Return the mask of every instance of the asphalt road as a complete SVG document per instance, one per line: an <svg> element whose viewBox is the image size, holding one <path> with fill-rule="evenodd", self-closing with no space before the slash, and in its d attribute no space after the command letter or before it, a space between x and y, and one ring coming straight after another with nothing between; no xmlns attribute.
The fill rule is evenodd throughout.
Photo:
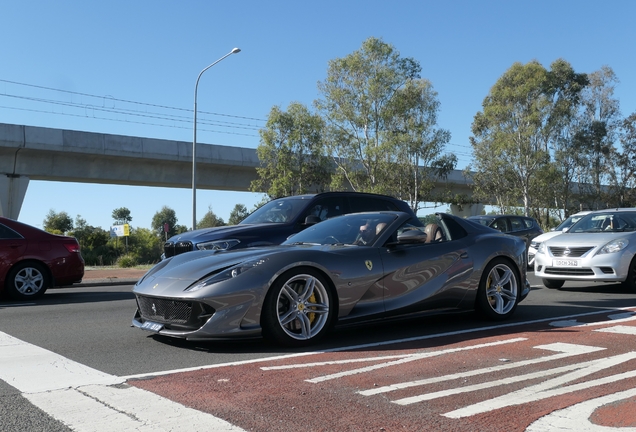
<svg viewBox="0 0 636 432"><path fill-rule="evenodd" d="M282 349L258 340L227 342L188 342L158 337L131 327L131 319L135 309L135 302L131 292L132 286L98 286L49 290L43 298L34 303L0 303L0 333L51 352L105 374L118 377L144 377L171 371L189 370L214 365L249 363L254 360L301 354L299 350ZM595 284L591 285L568 283L560 290L546 290L531 272L529 277L533 290L525 301L520 304L512 320L506 324L521 323L604 310L636 307L636 295L615 284ZM485 328L493 323L481 320L471 313L418 317L369 325L337 329L321 344L304 352L329 351L347 347L424 337L428 335L468 331L475 328ZM0 430L58 431L69 430L62 422L53 419L25 398L11 383L0 380Z"/></svg>

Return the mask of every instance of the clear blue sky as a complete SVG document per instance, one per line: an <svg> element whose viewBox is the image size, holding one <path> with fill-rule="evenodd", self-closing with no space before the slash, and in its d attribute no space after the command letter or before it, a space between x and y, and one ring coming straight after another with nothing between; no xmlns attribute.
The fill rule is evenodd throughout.
<svg viewBox="0 0 636 432"><path fill-rule="evenodd" d="M363 41L373 35L393 45L402 56L415 58L422 65L422 76L431 81L441 102L439 126L452 132L450 151L458 155L460 169L471 162L469 139L472 120L492 85L515 62L540 61L546 68L559 57L569 61L577 72L593 72L608 64L621 81L616 90L624 116L636 112L635 2L630 0L598 2L586 0L478 1L375 0L339 1L214 1L112 0L107 2L0 0L0 123L4 123L178 140L192 142L192 114L195 81L201 70L237 46L243 51L224 60L203 74L198 88L198 142L254 148L260 143L258 133L273 105L285 109L293 101L310 106L318 96L316 83L325 79L329 60L345 56L360 48ZM191 226L191 190L31 181L18 220L40 227L49 210L67 212L73 219L80 214L89 224L107 229L112 225L112 211L123 206L131 210L132 226L150 228L152 216L165 205L174 209L181 225ZM234 204L241 203L250 208L263 197L259 194L197 190L197 219L210 208L226 221Z"/></svg>

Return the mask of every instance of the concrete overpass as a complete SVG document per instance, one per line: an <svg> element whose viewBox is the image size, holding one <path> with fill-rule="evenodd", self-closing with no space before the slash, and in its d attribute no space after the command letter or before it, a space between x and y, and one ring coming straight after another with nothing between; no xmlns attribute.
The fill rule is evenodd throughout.
<svg viewBox="0 0 636 432"><path fill-rule="evenodd" d="M14 219L18 218L30 180L39 180L144 186L192 188L192 142L166 140L7 124L0 123L0 215ZM197 189L248 191L252 180L257 178L256 169L259 164L255 149L197 143ZM461 171L456 170L450 174L447 180L437 186L441 188L450 182L455 192L471 195L471 182L464 178ZM480 210L478 205L467 211L473 213Z"/></svg>

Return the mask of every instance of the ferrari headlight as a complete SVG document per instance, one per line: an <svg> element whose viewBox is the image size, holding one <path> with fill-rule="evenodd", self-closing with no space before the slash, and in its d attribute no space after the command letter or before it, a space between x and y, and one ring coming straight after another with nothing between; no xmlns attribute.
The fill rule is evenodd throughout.
<svg viewBox="0 0 636 432"><path fill-rule="evenodd" d="M597 254L598 255L602 254L606 254L618 252L624 249L628 246L629 242L626 238L622 238L620 239L616 239L611 241L602 247Z"/></svg>
<svg viewBox="0 0 636 432"><path fill-rule="evenodd" d="M219 282L234 278L247 271L261 265L267 261L267 258L243 262L225 269L222 271L204 280L198 282L185 290L187 292L194 292Z"/></svg>
<svg viewBox="0 0 636 432"><path fill-rule="evenodd" d="M218 240L199 243L196 245L197 249L202 250L227 250L232 248L239 244L241 240L235 239L224 239L222 240Z"/></svg>

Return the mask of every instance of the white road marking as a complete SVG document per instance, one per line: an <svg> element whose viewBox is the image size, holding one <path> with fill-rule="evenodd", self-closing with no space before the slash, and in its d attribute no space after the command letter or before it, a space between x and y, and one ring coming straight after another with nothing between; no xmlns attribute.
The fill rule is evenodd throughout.
<svg viewBox="0 0 636 432"><path fill-rule="evenodd" d="M359 392L359 394L367 396L394 391L402 389L458 379L466 378L483 374L517 368L536 364L594 352L606 349L604 348L562 343L552 343L554 344L540 345L532 348L555 351L560 353L558 354L501 365L490 367L425 379L400 383L387 386L379 387Z"/></svg>
<svg viewBox="0 0 636 432"><path fill-rule="evenodd" d="M408 338L388 340L386 341L366 344L352 345L327 350L307 352L240 361L170 370L137 374L121 377L125 379L139 379L188 372L257 363L264 363L272 361L278 361L293 358L305 357L314 355L334 352L351 351L366 349L371 349L384 346L452 336L500 329L512 327L521 327L526 325L537 324L558 319L562 320L579 317L603 314L611 312L607 310L595 310L595 311L565 316L557 318L552 317L535 320L509 323L483 327L466 329L452 332L438 333L422 336ZM615 308L613 311L632 311L634 307Z"/></svg>
<svg viewBox="0 0 636 432"><path fill-rule="evenodd" d="M43 392L63 388L74 387L91 384L101 384L108 385L119 384L125 382L121 378L103 373L63 357L54 353L24 342L0 331L0 378L12 386L25 393Z"/></svg>
<svg viewBox="0 0 636 432"><path fill-rule="evenodd" d="M146 432L179 430L184 428L190 431L239 431L243 430L209 414L189 408L149 392L123 384L124 378L107 374L75 362L57 354L0 332L0 378L18 390L35 405L73 430L83 432L116 432L127 430Z"/></svg>
<svg viewBox="0 0 636 432"><path fill-rule="evenodd" d="M615 382L629 378L636 377L636 370L567 386L562 386L567 383L631 360L636 359L636 351L618 355L590 362L580 363L581 368L575 371L565 375L494 398L443 414L445 416L451 418L461 418L487 412L506 407L523 404L590 388L596 386ZM543 372L548 375L550 370Z"/></svg>
<svg viewBox="0 0 636 432"><path fill-rule="evenodd" d="M584 327L595 326L612 325L621 322L636 321L636 315L632 313L622 313L620 314L616 314L608 315L609 321L602 321L587 323L582 323L575 320L565 320L549 322L552 327Z"/></svg>
<svg viewBox="0 0 636 432"><path fill-rule="evenodd" d="M623 391L582 402L560 410L555 411L541 418L530 425L525 432L544 432L550 430L562 432L608 432L612 431L629 432L636 431L635 427L611 427L594 424L589 420L595 410L599 407L636 396L636 388Z"/></svg>
<svg viewBox="0 0 636 432"><path fill-rule="evenodd" d="M426 358L434 357L457 352L495 346L523 341L528 339L526 338L515 338L507 340L481 344L464 347L455 348L437 351L426 352L412 355L406 358L405 358L391 362L379 364L362 368L346 371L306 380L308 382L317 383L353 375L402 364Z"/></svg>
<svg viewBox="0 0 636 432"><path fill-rule="evenodd" d="M129 379L153 377L192 371L273 361L325 353L362 349L367 349L394 344L514 327L518 327L554 320L555 317L521 322L517 322L409 338L391 340L375 343L355 345L321 351L311 352L188 368L155 372L119 377L108 375L69 360L58 355L14 338L0 331L0 378L24 393L26 397L45 405L50 404L45 410L55 417L49 410L62 412L68 410L69 400L52 397L46 403L47 395L52 396L64 391L69 398L74 398L88 405L98 404L85 412L96 413L103 410L103 414L90 416L94 422L108 422L120 416L129 418L132 423L125 427L113 420L113 431L125 429L143 431L144 427L131 411L136 410L139 402L137 389L126 386L120 388L128 394L134 394L134 401L119 411L84 391L86 386L100 385L104 388L119 389L118 383L124 382ZM241 431L242 430L212 416L196 412L207 417L203 420L207 429L219 422L215 430ZM198 423L190 417L189 409L179 404L160 398L164 402L190 422ZM564 320L580 317L608 313L607 309L560 317ZM76 430L92 430L89 422L79 419ZM161 430L161 422L152 424L152 430ZM633 307L617 308L615 311L633 311ZM41 368L45 368L50 372L46 374L40 373ZM64 374L70 381L63 380L59 374ZM141 399L159 397L152 394ZM155 401L150 404L160 403Z"/></svg>
<svg viewBox="0 0 636 432"><path fill-rule="evenodd" d="M595 330L595 332L602 332L613 333L631 335L636 335L636 327L632 326L613 326L615 327L610 327L602 329Z"/></svg>
<svg viewBox="0 0 636 432"><path fill-rule="evenodd" d="M403 355L380 356L376 357L358 358L351 359L320 362L308 363L301 363L286 365L261 367L260 369L265 371L274 370L296 369L303 368L307 368L342 364L346 364L368 362L406 358L414 355L412 354L401 354Z"/></svg>

